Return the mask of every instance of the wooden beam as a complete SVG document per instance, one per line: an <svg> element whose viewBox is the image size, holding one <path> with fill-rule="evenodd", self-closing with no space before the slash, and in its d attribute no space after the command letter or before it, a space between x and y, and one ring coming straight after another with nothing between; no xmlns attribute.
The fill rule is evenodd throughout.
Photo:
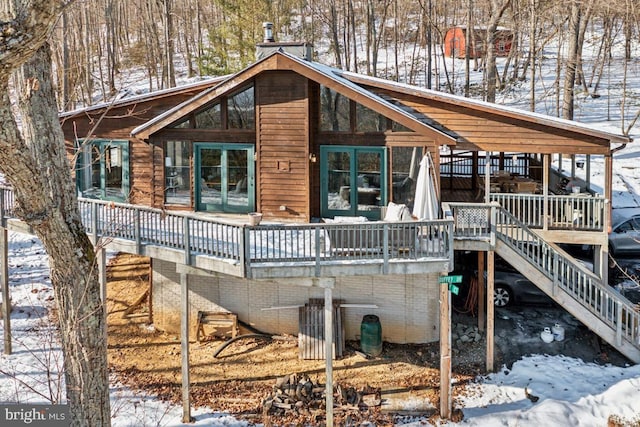
<svg viewBox="0 0 640 427"><path fill-rule="evenodd" d="M550 160L550 154L543 154L543 196L544 200L543 205L543 230L548 230L549 220L549 188Z"/></svg>
<svg viewBox="0 0 640 427"><path fill-rule="evenodd" d="M490 203L490 187L491 165L491 152L485 152L485 171L484 180L485 186L484 190L485 198L485 203Z"/></svg>
<svg viewBox="0 0 640 427"><path fill-rule="evenodd" d="M564 122L552 117L541 116L524 111L519 111L512 108L506 108L499 105L450 95L445 93L407 85L402 85L395 82L382 79L376 79L349 72L343 72L343 76L356 83L381 89L392 95L405 101L411 101L428 106L433 109L437 108L447 111L452 111L456 114L464 114L483 115L492 117L495 122L512 122L523 128L534 127L541 129L547 129L547 133L555 133L562 131L579 140L579 136L591 137L595 140L600 140L602 146L609 147L610 143L629 143L629 138L623 135L611 134L577 122ZM434 117L430 114L425 114L429 117Z"/></svg>
<svg viewBox="0 0 640 427"><path fill-rule="evenodd" d="M489 373L494 371L494 323L495 309L494 302L494 261L495 255L494 251L488 251L487 254L487 323L486 340L487 344L486 369Z"/></svg>
<svg viewBox="0 0 640 427"><path fill-rule="evenodd" d="M193 421L190 410L190 389L189 366L189 292L188 286L189 278L188 274L180 273L181 297L181 349L182 393L183 414L182 423L189 423Z"/></svg>
<svg viewBox="0 0 640 427"><path fill-rule="evenodd" d="M611 227L612 191L613 158L611 154L604 156L605 177L604 186L604 196L606 203L604 209L604 216L603 220L604 226L603 232L606 237L611 230ZM609 255L608 240L600 246L600 276L603 283L608 284L608 273Z"/></svg>
<svg viewBox="0 0 640 427"><path fill-rule="evenodd" d="M477 298L478 306L478 327L479 331L484 331L485 329L485 282L484 274L485 254L483 251L478 251L478 265L477 286L478 294Z"/></svg>
<svg viewBox="0 0 640 427"><path fill-rule="evenodd" d="M11 304L8 280L8 229L3 227L0 231L0 278L2 290L2 312L4 331L4 353L8 355L12 353L11 331L10 322Z"/></svg>
<svg viewBox="0 0 640 427"><path fill-rule="evenodd" d="M447 283L441 283L440 286L440 416L444 419L450 419L452 409L451 388L451 299Z"/></svg>

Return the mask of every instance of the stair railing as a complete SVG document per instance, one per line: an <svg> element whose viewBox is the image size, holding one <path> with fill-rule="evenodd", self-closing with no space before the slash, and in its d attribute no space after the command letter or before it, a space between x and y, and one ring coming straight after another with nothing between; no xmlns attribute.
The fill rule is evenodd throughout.
<svg viewBox="0 0 640 427"><path fill-rule="evenodd" d="M588 270L571 256L563 253L532 231L528 227L507 211L500 207L496 207L496 238L503 242L525 259L552 282L554 296L558 290L563 291L595 315L616 332L617 339L619 346L623 339L627 341L637 348L640 348L640 314L634 304L616 291L601 282L600 278Z"/></svg>

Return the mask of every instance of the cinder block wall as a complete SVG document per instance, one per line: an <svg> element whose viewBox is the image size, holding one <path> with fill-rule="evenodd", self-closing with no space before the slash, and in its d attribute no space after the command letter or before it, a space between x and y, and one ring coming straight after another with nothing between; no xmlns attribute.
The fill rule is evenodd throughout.
<svg viewBox="0 0 640 427"><path fill-rule="evenodd" d="M343 308L346 340L360 339L360 328L363 316L367 314L376 314L381 320L383 341L395 343L423 343L437 341L439 336L438 274L423 275L337 277L333 298L351 304L376 304L378 309L352 308ZM303 305L311 298L324 298L323 288L291 285L289 280L286 284L241 279L229 276L215 277L189 275L190 320L191 330L194 335L197 312L202 309L210 311L221 309L236 313L241 321L265 333L298 335L298 309L263 310L267 308ZM152 298L154 323L159 329L178 334L180 327L180 279L174 263L154 259L152 263L153 269L153 283Z"/></svg>

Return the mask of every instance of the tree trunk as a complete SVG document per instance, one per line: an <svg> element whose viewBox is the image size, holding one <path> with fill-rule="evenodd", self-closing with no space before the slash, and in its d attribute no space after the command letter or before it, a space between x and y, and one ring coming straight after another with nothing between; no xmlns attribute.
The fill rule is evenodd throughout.
<svg viewBox="0 0 640 427"><path fill-rule="evenodd" d="M530 80L530 103L529 107L530 111L535 112L536 102L536 97L535 93L536 87L536 68L537 64L536 57L537 42L536 31L537 23L536 4L535 0L530 0L530 23L529 32L530 40L529 53L530 73L531 71Z"/></svg>
<svg viewBox="0 0 640 427"><path fill-rule="evenodd" d="M32 227L42 242L48 254L61 334L67 392L72 426L110 426L110 410L106 350L105 313L101 299L93 246L84 231L79 214L74 184L69 174L70 167L66 154L64 139L57 115L54 91L51 81L51 61L48 45L43 45L62 9L62 1L35 0L10 22L1 24L13 27L20 36L19 42L9 43L0 55L0 168L15 190L18 216ZM21 114L22 132L12 112L8 83L11 72L18 69L15 89L19 95L18 106Z"/></svg>
<svg viewBox="0 0 640 427"><path fill-rule="evenodd" d="M491 0L491 14L487 28L486 41L486 78L487 84L486 101L493 103L495 102L497 82L497 74L495 48L496 31L500 21L505 11L510 4L510 0Z"/></svg>
<svg viewBox="0 0 640 427"><path fill-rule="evenodd" d="M574 116L574 93L578 55L578 46L580 25L581 13L580 7L576 1L571 2L568 26L569 42L567 50L567 54L566 67L563 90L562 111L562 118L572 120Z"/></svg>

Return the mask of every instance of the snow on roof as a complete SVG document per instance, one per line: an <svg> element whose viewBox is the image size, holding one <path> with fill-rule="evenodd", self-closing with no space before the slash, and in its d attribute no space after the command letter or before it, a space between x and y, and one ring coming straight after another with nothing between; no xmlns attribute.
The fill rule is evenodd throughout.
<svg viewBox="0 0 640 427"><path fill-rule="evenodd" d="M420 117L387 100L371 91L361 86L362 84L379 87L384 86L398 91L457 105L461 105L476 109L491 109L493 113L511 116L522 120L565 129L576 132L590 135L617 143L628 143L633 140L625 136L604 131L594 126L575 121L550 116L503 105L482 101L402 83L338 69L316 62L305 60L281 51L276 51L261 60L242 70L232 75L219 78L214 86L198 94L192 98L157 116L132 130L131 134L135 135L167 119L187 105L209 94L225 83L231 81L248 69L276 54L282 55L301 65L317 72L343 86L357 92L360 96L365 97L431 129L451 139L456 140L457 134L440 126L426 117Z"/></svg>
<svg viewBox="0 0 640 427"><path fill-rule="evenodd" d="M227 76L221 76L219 77L207 77L199 81L165 89L158 90L136 95L123 97L117 98L110 102L104 102L90 106L80 108L70 111L65 111L60 113L59 116L61 118L73 116L82 113L108 108L112 108L134 103L141 102L151 99L184 91L208 85L214 84L227 78Z"/></svg>
<svg viewBox="0 0 640 427"><path fill-rule="evenodd" d="M566 129L570 129L582 133L587 133L616 142L626 143L633 141L629 137L604 131L594 126L575 121L524 110L513 107L488 102L424 88L412 85L346 71L339 71L345 78L357 80L361 82L368 82L372 86L386 86L406 93L410 91L410 93L419 96L430 98L457 105L467 105L472 107L485 109L489 108L497 113L502 113L513 116L517 116L523 120L533 121L555 127L561 126Z"/></svg>
<svg viewBox="0 0 640 427"><path fill-rule="evenodd" d="M139 126L131 131L131 135L135 135L165 120L173 115L187 105L198 99L208 95L227 82L231 81L248 69L276 54L282 55L300 64L317 72L343 86L348 87L362 96L370 99L398 113L411 120L428 127L434 131L443 135L449 139L456 140L458 136L451 132L443 129L427 120L423 120L415 115L410 113L393 103L388 101L376 94L344 78L339 74L340 70L315 62L302 59L283 51L275 51L259 61L233 75L229 76L215 86L199 94L175 107ZM175 120L180 119L177 116Z"/></svg>

